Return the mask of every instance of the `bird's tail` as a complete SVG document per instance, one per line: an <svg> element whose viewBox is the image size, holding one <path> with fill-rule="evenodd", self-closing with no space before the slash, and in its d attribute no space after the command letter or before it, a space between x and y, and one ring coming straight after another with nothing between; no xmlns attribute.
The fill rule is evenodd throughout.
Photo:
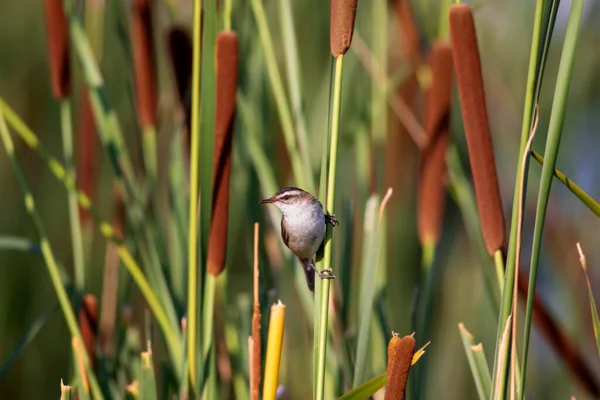
<svg viewBox="0 0 600 400"><path fill-rule="evenodd" d="M305 274L308 287L311 292L314 292L315 273L315 269L314 262L312 258L308 259L300 259Z"/></svg>

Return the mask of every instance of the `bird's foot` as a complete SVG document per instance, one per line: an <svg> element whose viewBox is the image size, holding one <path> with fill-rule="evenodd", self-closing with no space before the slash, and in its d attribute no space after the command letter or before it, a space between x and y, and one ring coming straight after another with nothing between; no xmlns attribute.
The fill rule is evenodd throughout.
<svg viewBox="0 0 600 400"><path fill-rule="evenodd" d="M332 269L323 269L325 270L318 271L318 276L322 279L335 279L335 275L333 273Z"/></svg>
<svg viewBox="0 0 600 400"><path fill-rule="evenodd" d="M325 214L325 221L333 226L335 226L339 225L339 221L335 218L335 215L331 214Z"/></svg>

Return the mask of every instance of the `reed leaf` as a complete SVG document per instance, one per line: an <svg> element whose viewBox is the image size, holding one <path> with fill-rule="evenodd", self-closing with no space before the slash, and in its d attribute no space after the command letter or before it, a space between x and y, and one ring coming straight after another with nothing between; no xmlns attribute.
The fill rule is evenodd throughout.
<svg viewBox="0 0 600 400"><path fill-rule="evenodd" d="M471 371L477 390L480 400L485 400L487 399L491 389L491 376L483 350L481 343L476 345L474 336L466 329L463 323L459 323L458 327Z"/></svg>
<svg viewBox="0 0 600 400"><path fill-rule="evenodd" d="M526 316L525 321L521 377L520 381L522 390L518 398L523 399L525 385L533 307L533 302L543 230L548 201L562 132L575 56L575 51L582 18L584 0L574 0L571 5L571 10L561 57L557 79L544 156L545 162L543 167L537 204L530 267L530 274Z"/></svg>

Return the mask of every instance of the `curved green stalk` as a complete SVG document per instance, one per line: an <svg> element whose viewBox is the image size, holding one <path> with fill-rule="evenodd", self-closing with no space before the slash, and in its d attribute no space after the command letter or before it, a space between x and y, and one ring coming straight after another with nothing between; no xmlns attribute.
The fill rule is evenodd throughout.
<svg viewBox="0 0 600 400"><path fill-rule="evenodd" d="M330 128L330 154L327 185L326 212L332 214L334 209L335 189L335 180L336 176L340 113L343 63L343 55L339 55L334 61L335 65L334 81L332 94ZM322 400L324 395L325 367L325 363L327 348L328 311L329 302L330 280L325 278L321 283L320 304L318 312L320 316L320 322L317 333L318 337L318 350L316 392L316 400ZM324 269L331 269L331 261L332 251L331 244L332 228L328 225L326 235L323 261Z"/></svg>
<svg viewBox="0 0 600 400"><path fill-rule="evenodd" d="M197 353L196 347L197 343L198 314L197 303L198 275L198 224L199 176L199 126L201 47L201 16L202 0L194 0L193 43L192 101L191 132L190 186L188 249L188 287L187 336L188 366L191 385L190 391L195 392L197 385L196 379Z"/></svg>
<svg viewBox="0 0 600 400"><path fill-rule="evenodd" d="M73 258L75 287L82 293L85 286L85 273L83 251L83 244L80 220L77 203L77 196L74 190L69 190L68 195L68 202L69 218L71 233ZM66 172L73 181L76 181L73 153L73 139L71 117L72 117L70 99L64 99L60 101L61 113L61 129L63 145L64 161Z"/></svg>
<svg viewBox="0 0 600 400"><path fill-rule="evenodd" d="M539 67L538 63L540 51L542 19L545 0L537 0L536 7L530 54L523 115L520 145L518 157L516 176L515 182L521 182L521 177L524 173L527 177L528 168L528 164L525 165L525 170L521 169L522 160L523 154L532 124L533 108L536 91L536 83L538 83ZM510 314L513 294L513 285L504 283L498 323L495 353L492 376L492 391L497 386L495 381L498 356L500 346L498 345L505 330L506 323ZM517 228L517 222L520 210L518 206L519 202L519 191L515 189L513 197L513 203L510 232L505 273L505 282L511 283L514 281ZM527 180L524 180L524 193L526 193L527 184ZM492 392L489 396L493 396Z"/></svg>
<svg viewBox="0 0 600 400"><path fill-rule="evenodd" d="M294 130L292 114L287 101L281 74L277 66L274 49L264 9L261 0L251 0L252 7L259 33L260 39L264 54L270 82L275 98L278 113L281 121L284 138L291 161L293 173L298 186L314 194L314 183L308 160L303 160L296 144L296 136ZM306 152L306 158L309 154Z"/></svg>
<svg viewBox="0 0 600 400"><path fill-rule="evenodd" d="M133 278L146 300L157 321L163 332L177 373L182 364L181 359L180 339L175 328L170 322L168 315L139 266L121 239L116 236L111 226L101 215L86 194L76 188L75 182L66 175L65 168L58 160L51 156L41 144L34 132L30 130L12 109L0 97L0 110L1 120L4 121L4 116L23 140L31 149L35 150L44 161L52 173L63 185L67 190L74 188L77 194L77 200L80 207L89 212L96 222L105 239L115 244L119 257ZM12 139L8 136L7 137L12 149Z"/></svg>
<svg viewBox="0 0 600 400"><path fill-rule="evenodd" d="M37 211L34 198L28 186L20 163L14 151L14 145L9 133L7 125L2 112L0 112L0 134L6 153L11 160L23 197L26 209L33 221L36 229L40 238L40 245L43 258L45 262L55 291L71 335L77 338L80 343L83 343L77 320L64 286L60 274L59 269L49 242L41 219ZM103 396L92 368L90 362L87 352L82 352L84 364L94 398L103 400Z"/></svg>
<svg viewBox="0 0 600 400"><path fill-rule="evenodd" d="M529 343L536 279L545 217L549 195L551 188L562 131L568 96L573 69L576 48L583 11L584 0L572 0L571 9L560 62L547 139L545 153L545 162L543 166L537 206L531 257L529 282L523 346L523 356L520 385L524 389L519 392L519 399L522 399L525 386Z"/></svg>
<svg viewBox="0 0 600 400"><path fill-rule="evenodd" d="M554 176L562 183L578 198L579 198L584 205L597 216L600 217L600 205L592 198L582 189L564 174L556 168L554 171ZM534 151L532 151L531 156L542 165L544 165L544 158L540 155Z"/></svg>

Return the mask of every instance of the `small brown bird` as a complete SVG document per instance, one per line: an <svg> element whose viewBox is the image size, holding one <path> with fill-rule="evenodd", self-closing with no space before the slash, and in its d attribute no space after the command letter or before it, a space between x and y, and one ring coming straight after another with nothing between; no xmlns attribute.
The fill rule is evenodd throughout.
<svg viewBox="0 0 600 400"><path fill-rule="evenodd" d="M286 246L298 257L302 264L306 276L307 284L310 290L314 292L314 275L316 271L321 279L331 279L335 277L330 269L321 271L315 269L314 258L324 240L327 222L334 226L339 224L333 215L324 213L322 205L316 198L309 193L296 187L287 187L280 190L268 199L261 200L260 204L271 204L275 206L282 212L281 227L281 236Z"/></svg>

